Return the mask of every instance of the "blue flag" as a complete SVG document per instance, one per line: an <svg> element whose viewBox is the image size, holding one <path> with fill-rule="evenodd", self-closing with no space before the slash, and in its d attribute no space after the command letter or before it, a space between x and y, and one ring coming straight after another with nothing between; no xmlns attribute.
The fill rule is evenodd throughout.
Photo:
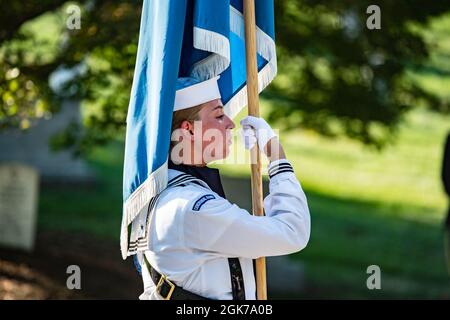
<svg viewBox="0 0 450 320"><path fill-rule="evenodd" d="M177 77L193 77L202 81L220 75L219 86L225 113L233 119L247 103L244 20L242 0L144 0L142 11L138 49L135 70L128 111L123 182L123 214L121 234L121 251L124 259L131 254L128 249L128 227L149 202L167 186L167 168L171 131L171 125ZM255 0L258 79L260 93L273 79L277 72L276 52L274 38L274 19L273 0Z"/></svg>

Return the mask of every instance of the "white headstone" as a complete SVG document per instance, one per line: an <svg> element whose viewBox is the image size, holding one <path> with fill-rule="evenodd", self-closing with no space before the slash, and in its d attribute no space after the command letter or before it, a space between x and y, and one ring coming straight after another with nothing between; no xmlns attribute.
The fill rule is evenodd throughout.
<svg viewBox="0 0 450 320"><path fill-rule="evenodd" d="M30 167L17 164L0 164L0 246L24 249L29 251L33 249L34 244L38 191L39 177L37 171Z"/></svg>

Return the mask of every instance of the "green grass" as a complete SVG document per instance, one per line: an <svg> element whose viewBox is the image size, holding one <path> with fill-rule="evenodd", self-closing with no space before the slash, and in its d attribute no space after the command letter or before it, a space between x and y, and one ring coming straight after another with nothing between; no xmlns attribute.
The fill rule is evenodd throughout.
<svg viewBox="0 0 450 320"><path fill-rule="evenodd" d="M379 151L343 137L332 139L321 136L313 132L300 129L288 132L280 131L280 139L289 159L293 162L294 167L305 188L332 196L387 203L394 205L402 205L420 207L434 212L426 217L416 216L415 218L435 221L441 219L441 214L435 213L444 210L446 202L440 180L440 171L443 153L443 146L447 133L450 129L450 117L440 115L422 110L417 110L407 116L405 122L400 126L396 143ZM234 176L241 176L248 173L248 164L229 165L217 165L224 173ZM239 158L235 155L243 150L239 140L235 140L237 145L230 157ZM271 107L268 103L263 102L263 107L267 110Z"/></svg>
<svg viewBox="0 0 450 320"><path fill-rule="evenodd" d="M308 248L292 257L304 262L308 287L303 298L450 298L450 283L446 272L443 251L442 222L448 202L443 192L440 176L445 136L450 130L450 118L422 110L416 110L408 116L400 128L396 142L380 152L344 138L329 139L308 131L299 130L280 134L282 143L308 196L312 219L312 235ZM366 288L367 267L373 264L380 266L382 274L382 291L371 291ZM228 176L239 177L250 174L248 165L225 165L216 165ZM266 110L273 106L262 103Z"/></svg>
<svg viewBox="0 0 450 320"><path fill-rule="evenodd" d="M427 214L416 208L393 207L381 202L373 203L347 199L329 197L307 191L313 223L311 240L307 248L292 257L305 262L306 276L310 289L306 293L305 297L311 297L346 298L450 298L450 290L443 255L441 228L439 224L428 224L411 219L401 218L397 214L406 217L410 214ZM367 276L366 271L369 265L378 265L381 270L381 278L382 290L369 291L366 287Z"/></svg>
<svg viewBox="0 0 450 320"><path fill-rule="evenodd" d="M450 118L419 110L411 114L400 130L397 143L381 152L376 151L343 138L332 141L300 129L294 132L281 134L281 138L298 177L306 191L312 216L312 236L307 249L291 257L304 264L307 285L302 298L450 298L450 289L443 256L442 223L447 200L441 190L440 171L443 144L446 132L450 129ZM86 188L62 187L42 189L39 210L39 227L91 233L103 237L118 240L121 219L122 191L123 142L116 141L105 147L96 149L89 157L89 162L99 177L99 184ZM382 274L382 291L371 291L366 288L366 268L373 263L381 267ZM217 165L225 176L225 185L237 177L249 179L249 165ZM248 207L249 193L232 192L231 200Z"/></svg>
<svg viewBox="0 0 450 320"><path fill-rule="evenodd" d="M114 141L105 147L100 147L93 151L87 160L91 167L97 175L98 181L95 185L83 186L61 186L47 187L42 190L39 206L39 223L46 228L58 229L87 232L103 237L114 239L118 239L120 230L122 199L122 182L123 148L123 142Z"/></svg>

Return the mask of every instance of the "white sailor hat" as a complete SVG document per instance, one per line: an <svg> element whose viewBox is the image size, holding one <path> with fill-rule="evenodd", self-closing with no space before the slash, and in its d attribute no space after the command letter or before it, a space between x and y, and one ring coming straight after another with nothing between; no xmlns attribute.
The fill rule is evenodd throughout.
<svg viewBox="0 0 450 320"><path fill-rule="evenodd" d="M199 105L216 99L220 99L221 97L218 84L219 75L208 80L201 81L195 78L189 77L178 78L177 83L174 107L173 111L176 111L189 108L194 107Z"/></svg>

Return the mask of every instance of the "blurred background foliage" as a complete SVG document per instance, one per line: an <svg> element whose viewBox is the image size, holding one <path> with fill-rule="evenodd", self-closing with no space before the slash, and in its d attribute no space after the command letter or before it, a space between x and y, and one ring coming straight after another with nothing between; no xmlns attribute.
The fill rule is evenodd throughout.
<svg viewBox="0 0 450 320"><path fill-rule="evenodd" d="M442 223L448 203L440 182L443 143L450 126L450 2L441 0L428 1L302 0L275 0L277 49L279 74L261 99L261 111L280 132L280 139L307 194L312 216L312 234L308 248L291 257L304 265L306 286L301 296L306 298L450 298L450 290L443 252ZM0 130L11 128L29 129L37 119L49 119L57 112L62 99L81 99L83 123L71 125L52 140L55 147L75 146L76 152L87 153L85 158L98 175L98 184L92 188L68 187L42 188L39 204L39 228L93 234L100 238L118 240L122 206L122 177L125 121L137 49L141 1L95 0L84 2L68 2L64 0L12 1L0 3ZM249 182L249 165L219 164L228 198L242 206L250 205L248 194L242 191ZM372 264L380 265L383 275L382 290L367 291L365 269ZM365 25L367 17L366 8L373 3L381 7L381 30L368 30ZM78 4L82 11L81 30L67 29L68 9L71 4ZM48 80L55 70L66 71L66 78ZM50 90L50 82L58 83L57 90ZM237 139L233 155L241 146ZM236 122L245 114L245 110L237 117Z"/></svg>
<svg viewBox="0 0 450 320"><path fill-rule="evenodd" d="M280 119L286 128L307 127L328 136L344 135L379 148L396 137L395 131L405 114L411 109L422 107L447 114L450 109L449 77L450 65L439 49L448 49L448 41L441 43L441 37L448 29L450 21L446 13L450 8L449 1L377 1L381 9L382 30L370 30L366 27L367 9L372 1L337 1L284 0L275 2L279 75L273 85L264 94L267 99L273 99L277 106L268 116L273 123ZM52 141L57 148L75 144L77 152L88 150L97 144L105 143L118 134L123 134L137 48L141 1L93 0L82 2L69 2L61 0L49 0L24 2L14 0L0 4L0 128L18 127L28 129L36 118L49 117L57 111L61 98L74 97L81 99L83 106L83 128L73 124ZM72 75L56 93L49 89L49 76L57 69L70 71ZM69 30L66 25L71 13L68 9L72 3L82 8L81 30ZM434 76L445 77L445 82L432 80Z"/></svg>
<svg viewBox="0 0 450 320"><path fill-rule="evenodd" d="M366 10L372 1L305 1L276 1L278 16L283 18L277 20L277 44L279 49L281 76L273 89L277 97L281 97L287 102L271 114L272 119L289 119L290 126L295 127L302 125L330 135L342 133L367 143L382 146L387 139L394 137L393 132L406 112L421 105L440 112L449 112L450 103L449 95L439 95L427 89L407 73L409 72L422 72L427 68L432 70L444 70L448 76L449 65L430 66L429 58L431 49L438 44L420 30L427 28L431 17L440 15L449 9L449 3L444 1L423 2L419 1L380 1L376 3L381 9L381 30L369 30L366 26L367 15Z"/></svg>

